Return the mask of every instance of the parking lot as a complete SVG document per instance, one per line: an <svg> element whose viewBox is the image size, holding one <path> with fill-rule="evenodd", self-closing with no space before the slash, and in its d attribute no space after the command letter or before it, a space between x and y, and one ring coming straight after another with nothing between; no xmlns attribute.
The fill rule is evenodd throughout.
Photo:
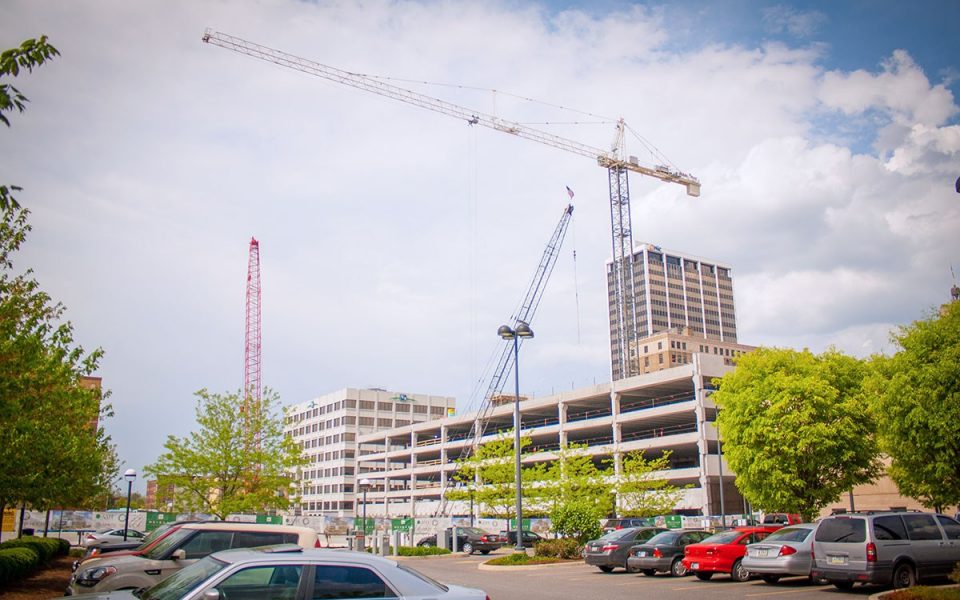
<svg viewBox="0 0 960 600"><path fill-rule="evenodd" d="M494 600L553 600L562 599L607 600L650 597L660 600L698 600L708 596L713 600L731 600L745 598L774 598L835 600L865 598L883 588L875 587L857 587L848 592L841 592L832 586L812 585L800 578L785 579L773 586L758 580L740 583L734 582L727 576L718 576L707 582L691 577L676 578L664 575L649 577L639 574L629 574L620 569L608 574L579 562L529 567L507 567L494 570L478 569L479 565L491 557L457 554L448 556L403 560L405 564L439 581L483 589ZM510 553L502 549L495 554Z"/></svg>

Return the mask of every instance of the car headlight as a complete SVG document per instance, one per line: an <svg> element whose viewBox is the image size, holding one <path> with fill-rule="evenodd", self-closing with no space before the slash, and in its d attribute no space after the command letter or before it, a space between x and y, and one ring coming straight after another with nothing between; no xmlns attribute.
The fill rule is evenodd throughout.
<svg viewBox="0 0 960 600"><path fill-rule="evenodd" d="M113 574L117 573L117 569L112 566L102 566L88 569L84 571L77 577L76 582L77 584L88 587L92 587L96 585L105 578Z"/></svg>

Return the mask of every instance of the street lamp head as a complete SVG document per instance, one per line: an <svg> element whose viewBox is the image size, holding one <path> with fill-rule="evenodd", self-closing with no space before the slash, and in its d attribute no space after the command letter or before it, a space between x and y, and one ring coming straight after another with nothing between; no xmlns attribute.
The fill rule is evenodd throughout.
<svg viewBox="0 0 960 600"><path fill-rule="evenodd" d="M363 478L358 482L359 486L363 488L367 488L371 486L371 480L367 478Z"/></svg>
<svg viewBox="0 0 960 600"><path fill-rule="evenodd" d="M520 321L517 326L516 331L516 335L521 338L534 338L534 333L526 322Z"/></svg>
<svg viewBox="0 0 960 600"><path fill-rule="evenodd" d="M503 325L498 328L498 335L505 340L509 340L514 339L516 332L512 328L507 325Z"/></svg>
<svg viewBox="0 0 960 600"><path fill-rule="evenodd" d="M125 471L123 476L125 480L131 482L137 478L137 474L136 470L131 468Z"/></svg>

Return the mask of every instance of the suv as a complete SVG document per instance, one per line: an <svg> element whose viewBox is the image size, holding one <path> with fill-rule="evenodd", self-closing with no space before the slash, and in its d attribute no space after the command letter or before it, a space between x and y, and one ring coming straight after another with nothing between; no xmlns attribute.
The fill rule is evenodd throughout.
<svg viewBox="0 0 960 600"><path fill-rule="evenodd" d="M649 518L625 518L619 519L615 518L604 521L603 528L604 533L627 528L640 527L652 527L656 526L655 519Z"/></svg>
<svg viewBox="0 0 960 600"><path fill-rule="evenodd" d="M227 522L185 524L161 539L142 555L115 556L110 554L86 561L72 574L65 595L75 595L123 589L135 589L152 586L173 573L214 552L234 548L247 548L275 544L291 543L306 548L320 547L318 536L314 530L305 527Z"/></svg>
<svg viewBox="0 0 960 600"><path fill-rule="evenodd" d="M817 528L813 546L815 561L811 576L825 579L840 589L850 589L855 582L867 583L891 584L896 588L911 587L917 580L948 575L960 556L960 523L945 515L906 511L890 511L841 514L824 518Z"/></svg>
<svg viewBox="0 0 960 600"><path fill-rule="evenodd" d="M475 527L457 527L457 549L467 554L472 554L477 551L485 555L501 547L504 541L499 535L485 532ZM420 539L416 546L424 547L437 547L437 534ZM444 533L447 549L453 549L452 528L447 528Z"/></svg>

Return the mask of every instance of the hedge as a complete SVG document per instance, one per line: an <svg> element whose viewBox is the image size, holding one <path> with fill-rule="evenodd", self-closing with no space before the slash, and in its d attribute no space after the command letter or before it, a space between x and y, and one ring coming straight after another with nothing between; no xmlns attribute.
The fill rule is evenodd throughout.
<svg viewBox="0 0 960 600"><path fill-rule="evenodd" d="M449 549L427 546L410 547L402 546L397 549L398 556L426 556L446 554L452 553Z"/></svg>
<svg viewBox="0 0 960 600"><path fill-rule="evenodd" d="M0 583L5 583L20 579L34 570L41 564L39 554L32 548L24 546L25 547L16 547L0 548Z"/></svg>
<svg viewBox="0 0 960 600"><path fill-rule="evenodd" d="M582 557L582 548L574 538L561 538L552 540L544 540L536 543L534 547L534 556L541 557L550 557L564 559L577 559Z"/></svg>
<svg viewBox="0 0 960 600"><path fill-rule="evenodd" d="M69 550L69 542L66 543L66 551L64 551L64 544L65 540L54 538L47 538L31 536L25 536L21 538L9 540L0 544L0 549L15 548L31 548L37 553L41 564L47 564L54 556L61 555L65 555Z"/></svg>

